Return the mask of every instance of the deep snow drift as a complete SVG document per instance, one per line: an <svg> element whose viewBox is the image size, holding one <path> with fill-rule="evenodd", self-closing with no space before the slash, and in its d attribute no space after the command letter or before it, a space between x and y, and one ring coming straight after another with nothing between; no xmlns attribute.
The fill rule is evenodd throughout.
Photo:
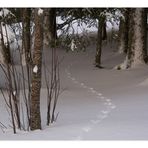
<svg viewBox="0 0 148 148"><path fill-rule="evenodd" d="M31 132L23 132L18 131L18 133L14 135L8 124L10 124L1 93L0 96L0 121L8 127L4 134L0 129L0 140L13 140L11 139L19 140L148 140L148 101L147 97L148 81L148 66L143 66L135 69L127 70L118 70L112 69L123 61L124 56L116 52L117 48L109 44L103 48L103 52L102 65L105 69L98 69L94 67L95 47L91 46L84 52L71 51L67 53L64 49L57 49L62 60L61 63L61 88L62 92L59 98L57 108L57 112L59 112L59 116L56 123L48 127L45 125L46 121L46 109L47 101L45 95L45 88L43 85L41 96L42 127L44 129ZM44 51L47 61L50 62L50 58L49 49Z"/></svg>

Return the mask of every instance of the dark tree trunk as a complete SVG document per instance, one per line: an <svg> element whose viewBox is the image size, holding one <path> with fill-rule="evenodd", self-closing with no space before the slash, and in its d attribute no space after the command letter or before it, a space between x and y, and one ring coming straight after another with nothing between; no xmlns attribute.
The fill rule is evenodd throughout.
<svg viewBox="0 0 148 148"><path fill-rule="evenodd" d="M31 15L31 9L29 8L24 8L22 14L23 12L23 20L22 18L23 22L23 47L25 54L25 58L26 64L30 64L31 62L31 46L30 42L31 38L30 27L31 27L30 23Z"/></svg>
<svg viewBox="0 0 148 148"><path fill-rule="evenodd" d="M147 49L147 11L145 7L143 14L142 12L142 14L143 22L142 20L143 32L144 46L143 51L144 49L143 53L144 51L144 60L147 64L148 60Z"/></svg>
<svg viewBox="0 0 148 148"><path fill-rule="evenodd" d="M53 39L53 43L57 37L56 23L56 9L55 8L51 8L49 13L50 27L49 25L50 31L51 36L50 34L51 38L50 40L52 41Z"/></svg>
<svg viewBox="0 0 148 148"><path fill-rule="evenodd" d="M43 41L43 27L42 29L43 21L43 14L38 14L38 9L35 9L35 41L34 45L33 62L33 72L32 76L31 99L31 107L30 112L31 110L31 115L30 122L31 130L40 129L41 129L41 124L40 107L40 99L41 81L41 71L42 59Z"/></svg>
<svg viewBox="0 0 148 148"><path fill-rule="evenodd" d="M45 23L44 28L44 41L47 46L51 45L50 46L56 45L55 44L55 42L57 38L57 34L56 21L56 10L57 9L53 8L48 9L50 8L46 9L45 10L45 14L44 25Z"/></svg>
<svg viewBox="0 0 148 148"><path fill-rule="evenodd" d="M102 40L107 40L107 35L106 26L106 22L105 20L102 28Z"/></svg>
<svg viewBox="0 0 148 148"><path fill-rule="evenodd" d="M31 125L30 124L30 106L31 92L31 88L30 83L31 83L32 67L32 62L31 45L31 30L30 32L31 24L31 11L33 11L29 8L26 8L22 9L22 18L23 16L22 20L23 32L22 36L23 36L22 42L23 48L23 55L25 55L24 59L23 58L22 63L23 63L23 59L26 66L27 78L28 95L28 99L25 93L25 96L24 94L26 101L26 106L28 121L28 125ZM24 89L26 88L25 86L25 82L23 82L23 85ZM24 71L23 69L22 67L22 71ZM23 77L25 77L24 75L23 73ZM28 130L29 130L29 126L28 126Z"/></svg>
<svg viewBox="0 0 148 148"><path fill-rule="evenodd" d="M130 10L129 21L129 35L128 50L126 60L126 68L132 68L142 64L145 64L146 59L147 55L146 48L146 37L147 39L146 30L146 12L144 8L134 8Z"/></svg>
<svg viewBox="0 0 148 148"><path fill-rule="evenodd" d="M12 64L12 62L10 50L10 46L8 36L8 34L5 22L0 22L1 24L0 25L0 29L1 41L2 51L1 49L1 54L2 58L1 56L2 59L0 59L1 63L6 64L4 65L11 64ZM7 44L4 44L4 36L5 36L6 40L7 40ZM7 33L4 35L3 32L2 25L3 23L4 31Z"/></svg>
<svg viewBox="0 0 148 148"><path fill-rule="evenodd" d="M129 23L129 9L125 9L123 13L124 18L122 17L120 18L119 33L119 53L127 53L128 47L128 37Z"/></svg>
<svg viewBox="0 0 148 148"><path fill-rule="evenodd" d="M95 66L99 68L102 68L101 64L101 60L102 48L102 39L103 37L102 34L103 36L102 32L105 20L105 17L101 16L98 20L98 31L97 38L96 53L95 62Z"/></svg>

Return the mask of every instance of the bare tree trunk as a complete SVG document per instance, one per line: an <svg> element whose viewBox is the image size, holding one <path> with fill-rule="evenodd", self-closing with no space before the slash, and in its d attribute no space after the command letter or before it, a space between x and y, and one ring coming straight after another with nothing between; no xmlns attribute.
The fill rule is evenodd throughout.
<svg viewBox="0 0 148 148"><path fill-rule="evenodd" d="M98 33L97 40L96 53L95 62L95 66L99 68L102 68L101 64L101 60L102 48L102 30L104 25L105 17L101 16L98 20Z"/></svg>
<svg viewBox="0 0 148 148"><path fill-rule="evenodd" d="M127 9L125 9L123 13L124 18L122 17L120 18L119 33L119 53L127 53L128 47L128 37L129 23L128 24L129 18L129 10Z"/></svg>
<svg viewBox="0 0 148 148"><path fill-rule="evenodd" d="M1 58L3 59L0 59L1 63L7 65L7 64L11 64L11 56L9 47L9 43L5 44L4 43L4 36L6 37L8 41L8 34L7 33L4 35L3 32L3 26L5 31L6 32L8 31L5 29L7 29L6 26L5 22L0 22L0 27L1 41Z"/></svg>
<svg viewBox="0 0 148 148"><path fill-rule="evenodd" d="M30 66L31 58L31 46L30 42L31 38L30 28L31 24L30 26L31 13L31 9L29 8L24 8L23 11L23 16L22 14L23 18L23 47L25 54L25 58L26 64L29 64Z"/></svg>
<svg viewBox="0 0 148 148"><path fill-rule="evenodd" d="M144 8L131 8L129 14L129 30L128 37L129 35L128 45L128 49L126 58L123 64L120 65L121 69L132 68L133 68L139 65L147 63L146 62L147 55L146 48L146 37L147 39L146 30L146 12Z"/></svg>
<svg viewBox="0 0 148 148"><path fill-rule="evenodd" d="M57 33L56 22L56 9L54 8L46 8L45 10L44 25L44 42L46 46L53 46L55 45L55 41L57 37Z"/></svg>
<svg viewBox="0 0 148 148"><path fill-rule="evenodd" d="M144 46L143 51L144 49L144 60L147 64L148 60L147 49L147 9L145 8L143 13L142 14L143 22L142 20L143 32Z"/></svg>
<svg viewBox="0 0 148 148"><path fill-rule="evenodd" d="M107 34L106 25L106 21L104 19L104 23L102 29L102 40L107 40Z"/></svg>
<svg viewBox="0 0 148 148"><path fill-rule="evenodd" d="M27 112L28 122L28 129L29 131L30 119L30 106L31 92L31 88L30 84L31 84L32 66L32 62L31 45L31 33L30 29L31 25L31 9L29 8L25 8L23 9L22 10L22 14L23 20L22 24L23 26L22 43L23 47L22 50L23 48L23 53L25 56L25 61L27 76L27 82L28 94L26 92L25 82L23 81L24 92L26 108ZM22 71L23 79L25 79L23 66L22 64ZM26 96L28 95L28 97Z"/></svg>
<svg viewBox="0 0 148 148"><path fill-rule="evenodd" d="M131 21L129 33L130 37L129 35L130 40L129 45L128 57L129 63L129 67L131 67L131 68L141 64L145 64L145 60L146 52L145 54L146 48L146 42L145 44L146 38L145 40L146 36L146 33L145 35L146 30L145 19L144 17L145 9L141 8L135 8L137 9L132 9L131 12Z"/></svg>
<svg viewBox="0 0 148 148"><path fill-rule="evenodd" d="M50 27L49 25L50 31L51 36L50 34L51 39L50 37L51 42L55 43L55 39L57 38L57 34L56 23L56 8L51 8L49 13Z"/></svg>
<svg viewBox="0 0 148 148"><path fill-rule="evenodd" d="M33 62L33 72L32 76L31 99L31 110L30 108L31 114L30 112L31 116L30 121L31 130L40 129L41 129L41 124L40 107L40 99L41 81L41 75L42 59L43 41L43 26L42 28L43 22L43 14L39 12L42 12L38 10L41 10L39 9L35 9L35 41L34 45Z"/></svg>

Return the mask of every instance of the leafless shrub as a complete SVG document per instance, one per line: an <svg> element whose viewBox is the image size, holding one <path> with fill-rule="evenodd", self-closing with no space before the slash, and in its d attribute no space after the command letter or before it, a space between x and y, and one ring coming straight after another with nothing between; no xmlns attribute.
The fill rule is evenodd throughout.
<svg viewBox="0 0 148 148"><path fill-rule="evenodd" d="M6 25L3 21L3 24L0 24L1 42L2 49L5 54L4 55L5 63L0 65L1 69L2 69L5 76L6 86L6 94L1 88L1 92L5 101L7 108L8 112L10 113L13 132L16 133L16 128L21 129L19 130L29 130L30 110L29 102L30 98L30 89L28 92L26 84L28 84L28 88L30 88L30 83L31 72L31 66L29 65L28 64L26 69L25 69L21 62L22 60L22 50L18 43L18 49L14 49L19 53L20 66L19 67L21 68L16 68L16 66L13 61L15 56L12 55L15 53L11 53L12 49L11 49L9 41L8 36ZM5 44L4 42L2 25L4 26L6 34L6 38L7 42ZM12 30L15 36L16 43L20 42L17 39L15 32L15 28L12 28ZM22 29L20 25L18 29ZM27 115L27 120L25 124L26 117ZM22 101L24 101L23 105L22 106ZM24 114L24 108L26 112ZM6 49L7 47L7 50L4 50ZM24 74L27 73L27 75ZM22 97L23 99L23 100L21 99ZM25 105L25 109L24 107ZM26 128L27 125L27 129Z"/></svg>
<svg viewBox="0 0 148 148"><path fill-rule="evenodd" d="M60 63L59 62L57 53L56 48L52 48L51 64L51 68L50 70L47 68L45 62L44 65L45 80L47 91L47 125L49 125L49 124L54 122L54 120L55 122L58 116L58 114L55 114L56 106L57 106L57 102L59 97L60 89L60 80L59 65Z"/></svg>

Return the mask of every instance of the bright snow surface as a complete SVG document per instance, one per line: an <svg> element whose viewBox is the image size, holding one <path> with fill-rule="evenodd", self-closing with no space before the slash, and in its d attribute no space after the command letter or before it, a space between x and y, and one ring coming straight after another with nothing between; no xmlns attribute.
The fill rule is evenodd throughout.
<svg viewBox="0 0 148 148"><path fill-rule="evenodd" d="M147 79L148 75L148 66L143 66L135 69L127 70L114 70L115 65L120 64L123 60L123 56L114 51L118 48L116 48L109 45L103 48L102 66L106 67L103 69L94 68L95 46L88 47L86 52L69 51L67 54L63 49L58 49L61 60L63 58L61 66L61 88L63 92L60 95L56 112L60 112L56 122L48 127L46 125L46 107L47 103L46 96L45 87L42 87L41 100L42 124L42 130L28 132L18 131L15 136L10 128L4 130L5 132L0 131L0 139L14 140L148 140L148 100L147 95L148 85L139 85ZM0 121L7 126L9 122L6 109L5 110L4 102L1 94L0 113ZM49 50L44 50L45 60L51 63Z"/></svg>

